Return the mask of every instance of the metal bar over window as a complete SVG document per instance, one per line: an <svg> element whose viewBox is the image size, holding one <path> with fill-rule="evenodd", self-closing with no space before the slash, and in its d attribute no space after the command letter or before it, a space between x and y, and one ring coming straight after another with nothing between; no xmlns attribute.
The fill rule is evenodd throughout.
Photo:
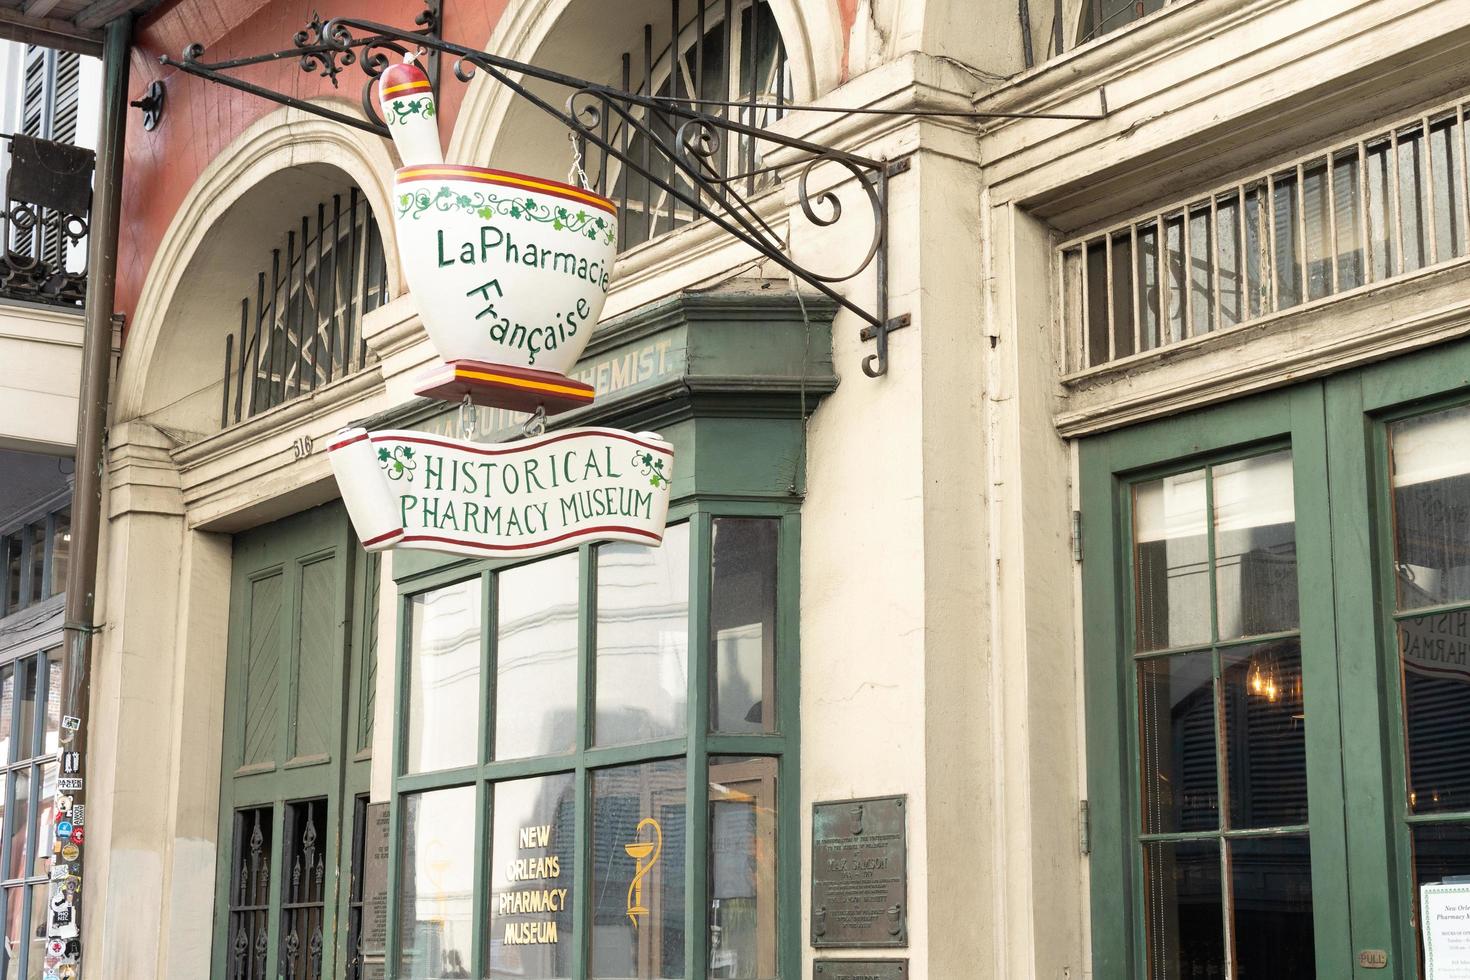
<svg viewBox="0 0 1470 980"><path fill-rule="evenodd" d="M1123 314L1112 305L1112 240L1119 235L1119 249L1131 245L1134 344L1131 353L1110 328L1109 360L1188 340L1211 329L1220 330L1227 322L1223 289L1227 276L1238 275L1241 284L1239 316L1229 325L1240 325L1312 300L1321 299L1453 260L1470 261L1470 142L1465 131L1468 100L1460 99L1327 147L1274 163L1253 176L1212 190L1207 213L1199 192L1102 228L1093 228L1056 245L1057 260L1080 247L1081 275L1060 277L1062 310L1068 332L1080 341L1084 369L1106 363L1093 341L1093 325L1086 257L1088 244L1102 240L1108 250L1110 322ZM1151 344L1148 331L1141 229L1152 227L1157 237L1158 338ZM1235 271L1222 269L1227 236L1219 228L1222 208L1239 207ZM1308 171L1325 164L1325 188L1308 204ZM1196 242L1190 228L1194 218L1210 221L1209 232ZM1435 119L1445 140L1444 154L1436 162ZM1181 290L1177 320L1170 308L1170 299ZM1413 235L1415 254L1406 257L1405 242ZM1069 292L1082 289L1075 303Z"/></svg>

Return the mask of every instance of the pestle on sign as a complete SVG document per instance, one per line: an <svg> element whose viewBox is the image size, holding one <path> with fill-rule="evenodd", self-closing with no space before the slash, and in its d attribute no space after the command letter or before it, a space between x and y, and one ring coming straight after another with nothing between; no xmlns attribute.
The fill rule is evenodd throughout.
<svg viewBox="0 0 1470 980"><path fill-rule="evenodd" d="M404 165L397 172L393 202L400 257L430 340L444 361L416 389L421 395L518 411L554 414L591 403L594 387L567 375L584 350L604 304L616 249L617 214L612 202L579 187L519 174L442 162L433 89L424 73L412 61L388 67L379 80L379 101ZM532 557L594 540L661 544L668 512L673 448L656 434L583 427L492 445L412 431L347 428L329 443L330 458L344 502L365 549L404 547L486 557Z"/></svg>

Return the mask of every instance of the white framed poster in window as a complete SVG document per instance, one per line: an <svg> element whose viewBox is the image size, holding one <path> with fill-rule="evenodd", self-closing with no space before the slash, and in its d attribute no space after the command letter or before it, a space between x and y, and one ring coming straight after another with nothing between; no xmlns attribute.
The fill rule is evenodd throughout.
<svg viewBox="0 0 1470 980"><path fill-rule="evenodd" d="M1441 883L1426 883L1420 887L1420 908L1425 964L1425 980L1470 980L1470 880Z"/></svg>

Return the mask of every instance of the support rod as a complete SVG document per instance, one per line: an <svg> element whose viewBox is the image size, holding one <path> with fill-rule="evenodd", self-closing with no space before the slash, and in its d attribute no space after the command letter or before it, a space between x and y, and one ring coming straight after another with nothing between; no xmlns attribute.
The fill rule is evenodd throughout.
<svg viewBox="0 0 1470 980"><path fill-rule="evenodd" d="M104 80L88 247L89 254L81 387L77 426L75 483L71 520L73 552L66 579L62 688L61 777L58 782L56 812L60 814L67 797L72 808L86 804L91 652L95 633L96 590L115 290L132 16L125 13L106 24L104 46ZM73 963L80 978L84 844L67 842L67 850L57 856L52 876L47 929L48 943L62 943L61 963ZM69 922L58 916L58 892L71 897ZM49 836L55 828L43 828L40 832Z"/></svg>

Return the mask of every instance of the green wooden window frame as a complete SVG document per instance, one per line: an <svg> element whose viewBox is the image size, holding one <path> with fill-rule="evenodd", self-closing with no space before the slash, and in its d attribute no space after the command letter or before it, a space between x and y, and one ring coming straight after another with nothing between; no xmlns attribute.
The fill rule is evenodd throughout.
<svg viewBox="0 0 1470 980"><path fill-rule="evenodd" d="M492 607L492 575L522 562L496 561L456 561L400 580L394 755L387 961L392 972L400 961L400 876L404 865L403 797L430 790L474 786L476 794L471 976L488 976L490 788L499 781L554 774L574 773L576 817L573 930L575 978L589 975L591 847L589 818L593 773L606 768L662 760L682 760L686 765L685 959L683 977L707 977L709 862L695 857L709 854L708 762L711 756L776 758L777 764L776 932L779 976L796 980L800 969L799 903L800 893L798 603L800 537L797 503L698 499L679 502L670 508L669 525L688 522L690 529L688 698L685 736L596 748L592 740L596 613L595 545L579 547L577 744L569 754L497 761L487 759L493 724L495 611ZM710 611L714 520L727 517L777 520L776 684L778 690L775 731L765 733L711 734ZM410 603L415 596L474 578L481 582L480 707L477 720L478 764L453 770L405 774L407 688L410 657Z"/></svg>
<svg viewBox="0 0 1470 980"><path fill-rule="evenodd" d="M1129 491L1138 482L1290 444L1293 452L1308 744L1308 783L1318 975L1372 980L1385 976L1418 977L1411 830L1420 824L1470 822L1470 811L1421 815L1409 813L1402 683L1395 625L1399 618L1470 606L1458 602L1400 613L1396 605L1391 485L1388 468L1389 426L1400 420L1470 403L1470 342L1459 341L1325 379L1085 440L1080 448L1084 657L1091 854L1093 969L1097 976L1146 977L1139 853L1139 758L1133 673L1128 669L1134 616ZM1386 951L1391 973L1358 963L1358 952Z"/></svg>

